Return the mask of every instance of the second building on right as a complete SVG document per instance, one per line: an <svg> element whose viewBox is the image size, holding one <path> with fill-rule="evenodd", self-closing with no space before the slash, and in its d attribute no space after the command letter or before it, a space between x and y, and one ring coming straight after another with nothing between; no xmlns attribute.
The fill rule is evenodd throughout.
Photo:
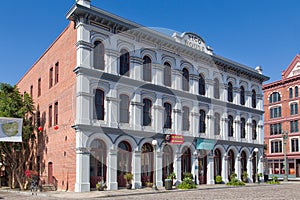
<svg viewBox="0 0 300 200"><path fill-rule="evenodd" d="M283 178L285 173L285 163L284 154L286 157L286 170L289 178L300 177L300 159L299 142L300 138L299 125L300 117L298 108L299 104L300 70L300 55L298 53L284 72L283 70L281 80L263 85L264 97L264 109L265 113L264 117L264 136L266 148L265 153L267 173L271 176L275 175L280 178Z"/></svg>

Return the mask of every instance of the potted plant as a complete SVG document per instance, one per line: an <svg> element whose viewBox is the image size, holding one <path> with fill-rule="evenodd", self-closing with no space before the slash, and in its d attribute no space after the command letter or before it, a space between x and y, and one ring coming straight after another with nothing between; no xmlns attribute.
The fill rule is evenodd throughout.
<svg viewBox="0 0 300 200"><path fill-rule="evenodd" d="M96 189L100 191L102 191L107 188L106 183L102 180L96 183Z"/></svg>
<svg viewBox="0 0 300 200"><path fill-rule="evenodd" d="M258 183L262 182L261 181L261 179L260 181L261 177L263 177L263 174L262 173L258 173Z"/></svg>
<svg viewBox="0 0 300 200"><path fill-rule="evenodd" d="M221 184L223 182L222 177L223 176L217 175L215 179L215 183L217 184Z"/></svg>
<svg viewBox="0 0 300 200"><path fill-rule="evenodd" d="M242 176L242 178L243 182L247 183L248 181L248 175L247 171L243 171Z"/></svg>
<svg viewBox="0 0 300 200"><path fill-rule="evenodd" d="M127 182L126 187L127 189L131 189L132 187L132 183L131 182L133 179L133 174L129 172L127 172L126 174L125 172L124 178L126 181Z"/></svg>
<svg viewBox="0 0 300 200"><path fill-rule="evenodd" d="M165 181L165 189L167 190L171 190L172 188L174 178L175 180L176 178L176 174L173 172L172 172L168 175L167 179L163 180Z"/></svg>

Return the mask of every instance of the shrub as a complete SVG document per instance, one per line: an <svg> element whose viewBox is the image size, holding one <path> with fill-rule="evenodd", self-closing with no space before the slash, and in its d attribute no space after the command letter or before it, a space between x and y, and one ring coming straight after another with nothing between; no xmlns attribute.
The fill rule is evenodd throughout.
<svg viewBox="0 0 300 200"><path fill-rule="evenodd" d="M223 176L217 175L216 178L215 182L217 183L215 184L221 184L223 182L222 177Z"/></svg>
<svg viewBox="0 0 300 200"><path fill-rule="evenodd" d="M272 180L267 182L269 184L280 184L280 183L277 176L272 176Z"/></svg>
<svg viewBox="0 0 300 200"><path fill-rule="evenodd" d="M196 185L190 177L187 177L183 179L182 183L181 183L176 187L179 189L195 189L196 187Z"/></svg>
<svg viewBox="0 0 300 200"><path fill-rule="evenodd" d="M237 174L236 173L232 173L230 176L230 180L227 184L226 182L226 185L233 186L244 186L245 184L245 183L241 181L236 178L237 176Z"/></svg>
<svg viewBox="0 0 300 200"><path fill-rule="evenodd" d="M193 179L193 174L188 172L184 173L183 174L183 178L188 178Z"/></svg>

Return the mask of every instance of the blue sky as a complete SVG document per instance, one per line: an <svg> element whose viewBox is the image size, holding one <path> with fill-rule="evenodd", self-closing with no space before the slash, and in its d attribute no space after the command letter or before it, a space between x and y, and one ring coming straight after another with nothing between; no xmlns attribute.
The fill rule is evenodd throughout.
<svg viewBox="0 0 300 200"><path fill-rule="evenodd" d="M201 36L209 46L213 47L214 53L254 68L258 65L262 66L264 74L272 78L269 82L281 79L281 71L285 69L300 50L300 1L296 0L195 0L189 1L153 0L149 1L137 0L91 0L92 5L148 27L158 27L170 29L180 32L193 32ZM16 1L1 1L0 55L1 65L0 82L15 84L42 54L69 23L64 16L76 0L18 0Z"/></svg>

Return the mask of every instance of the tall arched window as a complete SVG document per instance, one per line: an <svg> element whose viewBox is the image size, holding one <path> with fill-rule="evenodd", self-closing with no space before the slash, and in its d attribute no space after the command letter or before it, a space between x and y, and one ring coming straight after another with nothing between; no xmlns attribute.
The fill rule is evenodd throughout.
<svg viewBox="0 0 300 200"><path fill-rule="evenodd" d="M152 101L148 99L143 99L143 105L144 103L143 108L143 126L151 126L151 115L152 105Z"/></svg>
<svg viewBox="0 0 300 200"><path fill-rule="evenodd" d="M122 49L121 52L120 60L119 73L121 75L129 76L130 62L130 57L129 52L125 51L127 50Z"/></svg>
<svg viewBox="0 0 300 200"><path fill-rule="evenodd" d="M275 92L271 94L269 99L269 103L273 103L281 101L280 93L279 92Z"/></svg>
<svg viewBox="0 0 300 200"><path fill-rule="evenodd" d="M185 91L189 91L189 72L185 67L182 71L182 89Z"/></svg>
<svg viewBox="0 0 300 200"><path fill-rule="evenodd" d="M125 141L121 141L118 146L117 163L118 163L117 168L117 174L118 186L121 187L125 187L126 185L126 181L124 178L124 174L128 173L126 172L131 172L132 168L131 163L132 165L132 149L129 143Z"/></svg>
<svg viewBox="0 0 300 200"><path fill-rule="evenodd" d="M219 149L215 149L214 154L214 177L218 176L219 175L220 177L222 170L222 162L221 151Z"/></svg>
<svg viewBox="0 0 300 200"><path fill-rule="evenodd" d="M229 82L228 85L228 92L227 90L228 95L226 96L228 96L228 100L229 102L233 102L233 86L231 82Z"/></svg>
<svg viewBox="0 0 300 200"><path fill-rule="evenodd" d="M182 173L181 176L183 180L183 174L186 173L191 173L191 152L190 148L186 147L184 147L181 158L181 171Z"/></svg>
<svg viewBox="0 0 300 200"><path fill-rule="evenodd" d="M241 138L245 138L246 132L246 123L245 118L241 118L241 127L240 125L241 131L240 130L241 133Z"/></svg>
<svg viewBox="0 0 300 200"><path fill-rule="evenodd" d="M172 124L172 107L170 103L164 103L164 128L166 128L170 129Z"/></svg>
<svg viewBox="0 0 300 200"><path fill-rule="evenodd" d="M170 88L171 84L171 65L167 62L165 62L164 65L164 84L165 86L169 86Z"/></svg>
<svg viewBox="0 0 300 200"><path fill-rule="evenodd" d="M228 157L227 161L228 167L227 166L228 170L228 177L230 180L230 176L235 172L235 158L233 150L230 150L228 153Z"/></svg>
<svg viewBox="0 0 300 200"><path fill-rule="evenodd" d="M252 139L255 140L257 139L257 127L256 129L257 125L257 123L254 119L252 122Z"/></svg>
<svg viewBox="0 0 300 200"><path fill-rule="evenodd" d="M295 86L295 97L298 97L298 86Z"/></svg>
<svg viewBox="0 0 300 200"><path fill-rule="evenodd" d="M173 151L171 146L169 145L165 145L163 149L163 159L162 157L163 167L162 165L163 177L162 175L163 180L167 178L170 174L171 173L172 173L174 169L173 166L173 161L174 163L173 159L174 155L173 157Z"/></svg>
<svg viewBox="0 0 300 200"><path fill-rule="evenodd" d="M200 110L199 125L199 132L201 133L205 133L206 123L205 125L205 120L206 114L204 110Z"/></svg>
<svg viewBox="0 0 300 200"><path fill-rule="evenodd" d="M228 135L229 137L233 137L234 130L233 127L233 118L230 114L228 117Z"/></svg>
<svg viewBox="0 0 300 200"><path fill-rule="evenodd" d="M220 97L219 82L219 81L216 77L214 80L214 85L213 92L214 98L219 99Z"/></svg>
<svg viewBox="0 0 300 200"><path fill-rule="evenodd" d="M142 145L141 163L141 181L143 186L145 186L147 182L151 182L153 183L154 160L153 151L153 147L151 144L147 143L146 143Z"/></svg>
<svg viewBox="0 0 300 200"><path fill-rule="evenodd" d="M94 64L93 62L94 66L94 69L97 69L104 70L105 63L104 60L104 48L105 50L103 43L100 41L96 41L94 44L93 58Z"/></svg>
<svg viewBox="0 0 300 200"><path fill-rule="evenodd" d="M104 120L104 91L100 90L101 89L96 89L95 94L94 101L95 107L94 118L98 120Z"/></svg>
<svg viewBox="0 0 300 200"><path fill-rule="evenodd" d="M189 108L185 106L183 107L182 122L182 130L188 131L189 129Z"/></svg>
<svg viewBox="0 0 300 200"><path fill-rule="evenodd" d="M151 82L152 68L151 63L152 63L151 59L147 56L144 56L143 61L143 80L146 81Z"/></svg>
<svg viewBox="0 0 300 200"><path fill-rule="evenodd" d="M240 103L241 105L245 105L245 90L243 86L241 86L240 89Z"/></svg>
<svg viewBox="0 0 300 200"><path fill-rule="evenodd" d="M252 107L255 108L256 108L256 91L254 90L252 90Z"/></svg>
<svg viewBox="0 0 300 200"><path fill-rule="evenodd" d="M219 135L220 133L220 114L219 113L215 113L214 128L214 133L215 135Z"/></svg>
<svg viewBox="0 0 300 200"><path fill-rule="evenodd" d="M120 105L119 109L120 113L120 123L129 123L129 97L127 95L121 94L120 97Z"/></svg>
<svg viewBox="0 0 300 200"><path fill-rule="evenodd" d="M200 74L199 77L199 94L201 95L205 95L205 80L202 74Z"/></svg>

